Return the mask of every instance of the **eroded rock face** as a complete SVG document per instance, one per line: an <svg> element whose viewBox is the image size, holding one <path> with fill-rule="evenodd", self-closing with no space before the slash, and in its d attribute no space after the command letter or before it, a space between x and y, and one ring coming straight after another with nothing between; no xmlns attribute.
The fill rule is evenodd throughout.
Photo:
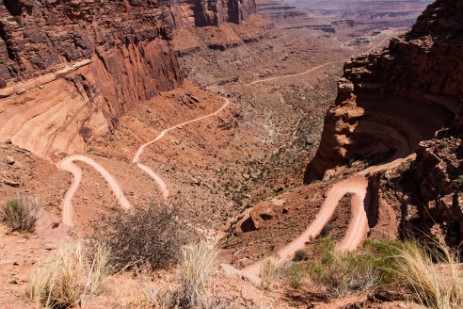
<svg viewBox="0 0 463 309"><path fill-rule="evenodd" d="M336 170L353 160L365 160L371 163L375 163L405 156L413 152L420 141L433 138L435 131L445 126L456 126L459 122L454 120L461 112L463 97L463 0L438 0L433 4L420 16L410 32L397 38L392 39L388 48L379 53L360 57L345 64L343 80L339 84L338 98L327 114L320 146L315 157L306 170L305 181L309 182L321 178L329 170ZM355 89L352 93L349 80Z"/></svg>
<svg viewBox="0 0 463 309"><path fill-rule="evenodd" d="M429 226L439 227L441 236L444 236L444 241L449 244L458 246L463 238L463 145L461 137L455 136L450 136L442 138L436 139L421 142L416 151L417 156L411 167L414 182L418 185L420 197L424 205L422 213L420 215L422 222Z"/></svg>
<svg viewBox="0 0 463 309"><path fill-rule="evenodd" d="M41 156L62 152L68 153L82 151L87 141L113 131L118 122L118 118L133 107L138 101L151 99L160 92L174 87L182 81L180 71L171 41L174 28L198 25L214 25L221 22L240 22L256 10L253 0L202 1L146 0L2 0L0 5L0 98L2 105L0 112L0 140L8 140Z"/></svg>
<svg viewBox="0 0 463 309"><path fill-rule="evenodd" d="M171 88L179 81L175 58L169 51L168 43L170 32L163 19L162 13L156 1L97 1L93 0L77 1L53 1L5 0L0 7L0 25L2 41L0 48L0 60L3 65L0 70L0 77L7 81L28 79L47 72L55 71L56 67L84 59L90 59L101 62L105 66L107 73L111 74L121 87L128 87L129 77L125 81L123 77L125 71L130 71L137 75L145 77L141 85L146 90L146 94L140 88L134 96L151 97L155 86L158 90ZM161 69L153 70L158 65Z"/></svg>
<svg viewBox="0 0 463 309"><path fill-rule="evenodd" d="M171 22L176 28L187 26L196 26L200 27L205 26L216 26L222 23L230 22L233 23L239 23L247 19L249 15L256 13L256 5L254 0L215 0L211 1L207 0L182 0L172 1L168 0L166 1L161 1L161 4L166 7L169 13L165 14Z"/></svg>

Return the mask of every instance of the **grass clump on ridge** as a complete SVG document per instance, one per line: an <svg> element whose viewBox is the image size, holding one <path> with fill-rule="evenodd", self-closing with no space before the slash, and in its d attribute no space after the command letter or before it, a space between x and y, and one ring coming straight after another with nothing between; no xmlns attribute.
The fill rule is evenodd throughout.
<svg viewBox="0 0 463 309"><path fill-rule="evenodd" d="M260 287L266 290L272 290L276 280L279 278L280 274L280 269L278 269L271 261L267 261L261 266L259 277L261 278L261 282Z"/></svg>
<svg viewBox="0 0 463 309"><path fill-rule="evenodd" d="M159 283L155 283L145 276L148 280L144 280L142 302L146 306L157 308L199 308L203 309L228 308L222 304L214 295L211 283L212 276L216 265L216 260L218 252L215 248L209 248L205 242L199 242L192 245L184 247L179 262L178 270L173 285L167 281L162 281Z"/></svg>
<svg viewBox="0 0 463 309"><path fill-rule="evenodd" d="M399 250L396 274L404 282L408 284L415 295L416 300L420 303L430 308L440 309L463 308L463 272L458 256L447 247L442 245L437 245L433 250L426 250L414 243L405 243Z"/></svg>
<svg viewBox="0 0 463 309"><path fill-rule="evenodd" d="M88 294L96 291L111 271L110 263L111 255L108 247L102 244L98 243L93 246L85 247L80 240L77 244L73 245L69 244L62 246L51 260L36 269L33 273L28 284L28 295L32 301L40 301L48 308L68 308L80 305Z"/></svg>
<svg viewBox="0 0 463 309"><path fill-rule="evenodd" d="M218 253L216 249L208 247L206 243L200 241L199 243L183 248L180 266L180 285L175 293L176 297L176 307L183 308L215 308L212 294L211 279L213 271L216 265L216 260Z"/></svg>
<svg viewBox="0 0 463 309"><path fill-rule="evenodd" d="M457 254L444 245L423 246L413 242L390 242L374 240L367 240L363 246L356 251L339 254L335 254L335 246L332 238L318 239L313 252L317 252L307 260L299 263L295 263L288 267L281 269L281 274L290 281L293 287L298 288L303 284L305 278L309 278L314 282L322 286L329 297L334 298L343 297L350 294L371 292L378 288L387 285L401 286L408 289L414 296L416 302L433 309L440 309L463 308L463 268Z"/></svg>

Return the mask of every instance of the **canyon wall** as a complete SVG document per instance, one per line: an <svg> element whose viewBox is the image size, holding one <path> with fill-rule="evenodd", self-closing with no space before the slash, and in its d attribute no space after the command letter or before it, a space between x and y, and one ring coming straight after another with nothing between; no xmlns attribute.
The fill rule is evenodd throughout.
<svg viewBox="0 0 463 309"><path fill-rule="evenodd" d="M87 140L114 130L118 117L133 107L138 101L150 99L160 91L175 87L181 80L178 64L169 42L171 30L165 24L161 10L156 1L104 1L88 0L82 1L4 0L0 7L0 63L1 104L0 121L0 139L8 140L43 157L58 152L71 152L82 151Z"/></svg>
<svg viewBox="0 0 463 309"><path fill-rule="evenodd" d="M0 128L0 140L8 140L41 156L48 156L61 152L69 153L83 151L86 141L115 130L119 117L132 108L137 102L150 99L160 92L177 86L182 80L171 40L176 27L215 25L222 22L240 22L256 11L253 0L202 1L120 0L1 0L0 5Z"/></svg>
<svg viewBox="0 0 463 309"><path fill-rule="evenodd" d="M160 3L165 11L166 20L169 20L172 26L176 29L187 26L195 26L199 27L208 26L218 26L219 24L228 22L238 24L245 20L251 15L256 13L256 4L254 0L174 0L161 0Z"/></svg>
<svg viewBox="0 0 463 309"><path fill-rule="evenodd" d="M343 77L338 83L338 95L336 101L327 112L321 142L314 159L308 165L305 175L305 182L309 182L336 174L347 164L360 160L373 164L406 156L414 151L420 141L433 138L436 131L444 127L456 127L459 122L455 119L461 119L461 108L463 100L463 0L438 0L427 8L417 21L410 32L391 40L389 47L379 53L374 53L357 58L345 64Z"/></svg>

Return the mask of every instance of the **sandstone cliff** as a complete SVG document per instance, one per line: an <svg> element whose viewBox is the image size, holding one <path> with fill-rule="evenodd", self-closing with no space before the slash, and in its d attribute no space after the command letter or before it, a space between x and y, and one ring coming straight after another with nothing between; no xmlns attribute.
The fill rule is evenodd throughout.
<svg viewBox="0 0 463 309"><path fill-rule="evenodd" d="M213 25L223 22L240 22L255 11L254 0L203 1L111 0L1 0L0 5L0 110L0 140L8 140L41 156L49 156L55 153L82 151L86 141L114 130L119 117L141 100L151 99L161 91L173 88L182 80L171 40L174 28L198 25Z"/></svg>
<svg viewBox="0 0 463 309"><path fill-rule="evenodd" d="M118 117L131 108L137 101L151 98L160 91L172 88L181 81L176 59L169 42L170 29L166 27L161 10L156 1L53 1L5 0L0 6L0 63L0 82L4 87L0 91L2 105L0 139L10 139L17 145L42 155L63 151L68 152L82 150L86 139L104 134L115 127Z"/></svg>
<svg viewBox="0 0 463 309"><path fill-rule="evenodd" d="M346 164L356 160L365 160L368 164L395 159L412 153L420 141L433 138L436 130L457 125L455 120L461 111L463 94L463 0L438 0L427 8L417 21L410 32L392 40L388 48L379 53L371 54L354 59L344 65L344 77L338 82L338 96L335 103L329 110L326 116L321 142L315 157L307 168L305 178L307 182L334 174Z"/></svg>
<svg viewBox="0 0 463 309"><path fill-rule="evenodd" d="M254 0L215 0L211 1L207 0L161 0L160 2L166 11L165 15L170 22L175 28L179 28L187 26L196 26L200 27L205 26L216 26L220 24L229 22L238 24L245 20L251 15L256 13L256 5Z"/></svg>

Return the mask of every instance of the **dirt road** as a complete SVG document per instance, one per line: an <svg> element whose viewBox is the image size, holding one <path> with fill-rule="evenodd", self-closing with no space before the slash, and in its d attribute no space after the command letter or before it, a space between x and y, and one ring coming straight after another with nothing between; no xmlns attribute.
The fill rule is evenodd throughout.
<svg viewBox="0 0 463 309"><path fill-rule="evenodd" d="M368 222L365 210L366 205L364 203L367 191L368 183L367 179L362 176L355 176L346 180L338 182L328 190L325 201L323 203L317 216L304 232L291 242L277 251L278 258L270 258L271 262L278 266L283 265L285 261L292 258L297 250L304 248L307 241L311 240L318 236L324 227L329 221L333 214L337 206L340 199L347 193L352 193L351 205L352 207L352 217L347 231L343 239L337 246L338 251L354 250L363 240L368 230ZM244 275L258 276L261 266L269 259L265 259L257 262L243 269L242 271Z"/></svg>
<svg viewBox="0 0 463 309"><path fill-rule="evenodd" d="M229 99L222 97L224 104L217 110L213 113L184 122L176 125L163 131L155 138L139 147L132 161L135 164L152 178L159 186L165 200L169 195L169 191L167 186L160 176L158 175L149 167L140 163L140 158L144 151L146 147L147 147L162 139L168 132L178 128L192 123L197 122L216 115L226 108L230 103Z"/></svg>
<svg viewBox="0 0 463 309"><path fill-rule="evenodd" d="M230 86L234 86L238 85L247 86L253 85L270 81L274 81L293 77L302 76L320 69L330 65L336 65L334 64L344 63L350 60L350 56L349 58L341 60L331 61L309 69L305 71L297 73L289 74L278 76L261 79L255 80L255 81L243 84L230 84ZM374 50L383 45L385 41L389 40L394 34L389 31L385 31L384 33L386 37L366 51L359 54L366 54L370 53ZM223 87L218 85L212 85L205 88L207 89L211 89Z"/></svg>
<svg viewBox="0 0 463 309"><path fill-rule="evenodd" d="M108 184L113 192L119 203L123 208L127 210L131 208L131 205L125 196L120 186L114 177L102 166L92 159L83 155L71 155L56 164L57 167L62 170L67 171L73 174L73 182L69 188L62 203L62 209L63 213L62 217L63 223L70 226L74 226L73 217L73 209L72 200L82 180L82 171L80 167L73 162L79 161L87 164L94 168L105 180ZM164 180L149 167L141 163L140 162L140 158L146 147L160 140L170 131L183 126L212 117L218 114L230 104L230 99L223 97L224 103L220 108L213 113L190 120L176 125L163 131L154 139L146 143L139 147L133 159L133 163L139 168L149 175L160 187L164 200L169 196L169 190Z"/></svg>
<svg viewBox="0 0 463 309"><path fill-rule="evenodd" d="M72 155L67 157L58 163L57 162L57 167L62 170L67 171L73 174L73 182L68 190L62 203L63 218L62 216L63 223L69 226L73 226L73 211L72 200L82 180L82 169L73 162L79 161L87 164L94 168L105 180L108 184L113 192L119 203L123 208L127 210L131 208L131 205L125 196L120 186L113 176L103 167L92 159L82 155Z"/></svg>

